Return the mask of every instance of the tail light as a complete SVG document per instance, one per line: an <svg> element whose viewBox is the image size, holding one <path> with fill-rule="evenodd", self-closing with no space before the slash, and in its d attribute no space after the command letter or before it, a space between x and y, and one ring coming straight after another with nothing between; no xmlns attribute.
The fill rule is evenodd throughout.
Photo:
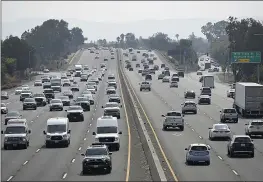
<svg viewBox="0 0 263 182"><path fill-rule="evenodd" d="M213 131L214 133L218 133L218 131Z"/></svg>

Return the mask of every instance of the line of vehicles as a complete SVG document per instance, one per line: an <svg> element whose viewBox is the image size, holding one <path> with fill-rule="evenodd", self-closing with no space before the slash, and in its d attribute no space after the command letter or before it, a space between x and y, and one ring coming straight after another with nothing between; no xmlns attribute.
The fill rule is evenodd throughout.
<svg viewBox="0 0 263 182"><path fill-rule="evenodd" d="M21 91L17 91L17 95L23 95L25 90L28 95L30 96L23 98L23 109L35 109L40 106L45 106L48 104L50 111L63 110L67 113L65 117L59 117L49 118L46 123L46 129L42 132L45 136L45 144L47 148L62 145L67 148L70 144L71 130L69 122L81 122L85 121L84 111L91 111L91 105L95 104L93 96L99 89L98 84L102 81L107 70L105 63L101 63L99 71L96 68L90 69L86 66L75 65L75 69L69 69L66 73L62 73L60 77L56 77L57 83L61 82L55 86L63 87L64 80L66 80L75 73L75 78L65 87L64 91L61 91L55 87L49 88L45 88L44 91L48 89L50 92L38 93L33 93L28 85L24 85L21 87ZM121 98L117 92L117 82L114 74L109 73L107 77L107 87L105 93L108 97L108 101L100 107L103 108L103 115L96 120L96 130L92 133L94 136L94 143L86 149L85 153L81 154L84 157L81 165L83 174L91 172L95 169L102 170L109 174L112 169L112 160L111 155L113 150L118 151L120 148L120 136L122 132L119 127L118 121L121 117ZM4 149L8 150L17 147L27 149L30 144L30 135L31 131L28 126L27 121L19 111L8 111L8 108L1 107L1 112L6 113L5 120L6 128L0 132L4 135ZM77 85L81 80L83 74L89 75L86 81L86 89L77 97L72 93L80 91L73 89L72 85ZM52 80L50 74L42 78L43 83L48 82L48 80ZM81 71L79 82L76 73L77 71ZM44 84L34 84L36 88ZM35 83L40 83L40 81L36 81ZM113 49L110 53L114 53ZM68 107L64 109L66 105Z"/></svg>
<svg viewBox="0 0 263 182"><path fill-rule="evenodd" d="M233 157L242 154L246 154L251 157L254 157L254 145L251 137L255 135L259 135L263 136L263 120L251 120L245 125L244 132L245 135L233 135L227 123L229 122L234 123L238 123L239 114L245 106L252 108L252 103L255 102L254 108L260 108L262 103L260 93L263 93L262 87L257 84L247 83L236 83L231 86L231 89L235 89L231 97L238 97L234 103L234 108L221 108L219 122L208 128L208 139L212 141L219 139L227 139L228 142L226 151L229 157ZM182 111L169 111L164 115L162 115L163 119L163 130L165 131L174 128L184 131L185 115L189 113L198 114L197 104L211 104L212 91L215 87L213 75L203 75L203 71L197 71L197 75L201 75L200 82L202 83L197 103L192 99L196 99L196 93L192 90L188 90L184 92L184 96L185 100L182 104ZM210 146L203 144L194 143L196 144L190 144L185 150L187 151L186 156L186 163L190 165L201 162L210 165ZM169 67L166 67L164 63L160 66L164 70L158 70L162 73L157 76L157 80L162 80L163 83L170 83L170 87L174 80L177 84L180 80L178 72L170 73ZM150 88L152 77L149 79L145 78L147 74L141 74L144 72L138 70L138 73L142 75L145 81L141 82L140 85L146 87L145 85ZM144 69L147 69L146 64L143 64ZM128 59L125 65L129 64ZM252 92L257 93L253 96ZM136 67L140 69L141 65ZM237 107L239 107L240 112L239 113ZM178 86L178 84L174 87ZM257 101L255 101L257 97Z"/></svg>

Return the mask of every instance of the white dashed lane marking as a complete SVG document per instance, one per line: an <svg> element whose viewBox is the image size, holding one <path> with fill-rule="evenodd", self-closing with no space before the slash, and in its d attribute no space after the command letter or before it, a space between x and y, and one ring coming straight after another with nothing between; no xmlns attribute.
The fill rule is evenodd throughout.
<svg viewBox="0 0 263 182"><path fill-rule="evenodd" d="M67 175L67 173L65 173L62 178L65 179Z"/></svg>
<svg viewBox="0 0 263 182"><path fill-rule="evenodd" d="M221 156L219 156L217 157L221 160L223 160Z"/></svg>
<svg viewBox="0 0 263 182"><path fill-rule="evenodd" d="M8 181L10 181L13 177L14 176L10 176L7 180Z"/></svg>
<svg viewBox="0 0 263 182"><path fill-rule="evenodd" d="M70 162L74 163L75 161L75 159L71 159L73 160Z"/></svg>
<svg viewBox="0 0 263 182"><path fill-rule="evenodd" d="M25 165L29 162L27 161L26 161L22 164Z"/></svg>
<svg viewBox="0 0 263 182"><path fill-rule="evenodd" d="M37 149L36 152L37 153L41 150L39 149Z"/></svg>
<svg viewBox="0 0 263 182"><path fill-rule="evenodd" d="M84 142L86 139L87 138L84 138ZM89 132L89 131L88 130L88 132Z"/></svg>
<svg viewBox="0 0 263 182"><path fill-rule="evenodd" d="M239 174L234 170L232 170L233 173L238 176Z"/></svg>
<svg viewBox="0 0 263 182"><path fill-rule="evenodd" d="M81 148L80 146L78 150L79 150L80 152Z"/></svg>

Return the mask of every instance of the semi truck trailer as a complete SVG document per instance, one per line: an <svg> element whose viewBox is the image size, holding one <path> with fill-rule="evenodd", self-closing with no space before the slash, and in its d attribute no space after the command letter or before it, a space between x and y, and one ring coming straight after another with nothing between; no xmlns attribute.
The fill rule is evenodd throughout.
<svg viewBox="0 0 263 182"><path fill-rule="evenodd" d="M237 82L235 85L235 96L233 106L237 111L239 113L244 117L251 116L263 116L263 85L251 82Z"/></svg>

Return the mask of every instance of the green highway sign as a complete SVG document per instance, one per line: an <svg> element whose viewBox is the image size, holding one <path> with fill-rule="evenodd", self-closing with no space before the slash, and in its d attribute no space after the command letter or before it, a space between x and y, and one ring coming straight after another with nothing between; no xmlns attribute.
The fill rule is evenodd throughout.
<svg viewBox="0 0 263 182"><path fill-rule="evenodd" d="M255 52L232 52L231 59L231 63L261 63L261 52L257 51L253 51Z"/></svg>

